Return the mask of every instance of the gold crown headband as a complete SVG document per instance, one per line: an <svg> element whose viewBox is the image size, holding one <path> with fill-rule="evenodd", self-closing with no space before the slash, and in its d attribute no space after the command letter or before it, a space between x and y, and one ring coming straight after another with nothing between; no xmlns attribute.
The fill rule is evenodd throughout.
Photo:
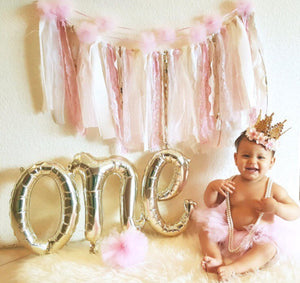
<svg viewBox="0 0 300 283"><path fill-rule="evenodd" d="M281 135L283 135L287 130L283 132L284 123L287 121L285 120L274 125L273 126L271 125L274 113L273 112L270 116L266 115L265 114L265 119L261 120L261 111L254 126L249 127L246 131L246 135L249 140L252 141L256 141L257 144L260 144L264 146L267 150L276 150L276 147L277 141Z"/></svg>

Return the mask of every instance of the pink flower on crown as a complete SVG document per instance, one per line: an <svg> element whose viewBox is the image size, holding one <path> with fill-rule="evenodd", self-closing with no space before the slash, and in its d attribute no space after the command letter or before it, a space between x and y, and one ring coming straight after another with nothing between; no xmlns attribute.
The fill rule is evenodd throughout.
<svg viewBox="0 0 300 283"><path fill-rule="evenodd" d="M266 142L265 146L267 150L275 150L276 148L276 140L274 139L270 139Z"/></svg>
<svg viewBox="0 0 300 283"><path fill-rule="evenodd" d="M253 127L251 127L247 129L246 134L246 135L250 141L256 140L258 135L258 134L255 128Z"/></svg>
<svg viewBox="0 0 300 283"><path fill-rule="evenodd" d="M256 143L258 144L265 145L266 143L266 138L264 134L262 133L258 133L257 137L256 138Z"/></svg>

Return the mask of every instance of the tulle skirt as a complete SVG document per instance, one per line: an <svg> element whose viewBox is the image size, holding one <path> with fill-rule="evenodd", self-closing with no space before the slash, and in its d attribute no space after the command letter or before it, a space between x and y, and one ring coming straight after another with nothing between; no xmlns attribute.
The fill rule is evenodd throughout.
<svg viewBox="0 0 300 283"><path fill-rule="evenodd" d="M273 243L277 249L279 255L291 256L300 258L299 254L300 252L300 244L299 240L300 232L300 219L293 221L286 221L276 216L273 223L262 223L257 226L251 236L248 236L253 224L245 226L243 231L234 229L233 244L233 248L241 246L240 252L237 254L231 254L228 250L228 224L226 218L226 204L225 201L217 207L213 208L199 209L195 210L192 216L193 220L202 227L201 228L208 232L208 236L211 241L218 243L223 256L230 257L237 255L241 255L251 248L255 244ZM248 241L243 241L244 237L249 237Z"/></svg>

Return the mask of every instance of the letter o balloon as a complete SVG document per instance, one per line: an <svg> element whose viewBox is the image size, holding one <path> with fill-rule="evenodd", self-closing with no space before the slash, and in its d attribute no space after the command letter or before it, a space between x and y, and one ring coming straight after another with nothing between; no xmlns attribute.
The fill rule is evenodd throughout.
<svg viewBox="0 0 300 283"><path fill-rule="evenodd" d="M24 171L18 180L12 193L10 210L11 222L15 235L19 241L29 248L34 252L38 254L45 254L57 251L63 247L69 240L74 232L77 224L79 211L79 204L77 192L68 172L60 164L43 162L36 164ZM60 193L62 213L59 227L52 237L43 241L38 238L32 228L30 221L29 215L31 198L31 194L34 187L38 180L45 176L47 176L53 179L56 183Z"/></svg>

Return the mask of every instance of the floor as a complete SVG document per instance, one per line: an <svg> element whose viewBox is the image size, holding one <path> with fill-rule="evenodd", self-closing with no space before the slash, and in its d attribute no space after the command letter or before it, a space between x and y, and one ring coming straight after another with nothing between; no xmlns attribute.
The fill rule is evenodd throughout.
<svg viewBox="0 0 300 283"><path fill-rule="evenodd" d="M0 249L0 274L1 282L10 282L10 270L13 270L19 262L23 259L32 255L31 251L25 248L19 247L15 248L10 248Z"/></svg>

